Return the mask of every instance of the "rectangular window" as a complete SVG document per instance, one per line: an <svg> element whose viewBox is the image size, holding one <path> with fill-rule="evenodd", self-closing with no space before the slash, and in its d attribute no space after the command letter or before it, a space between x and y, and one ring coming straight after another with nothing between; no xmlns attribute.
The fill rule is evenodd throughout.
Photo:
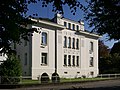
<svg viewBox="0 0 120 90"><path fill-rule="evenodd" d="M42 43L41 41L42 45L47 45L47 33L46 32L42 32Z"/></svg>
<svg viewBox="0 0 120 90"><path fill-rule="evenodd" d="M71 55L68 55L68 66L71 66Z"/></svg>
<svg viewBox="0 0 120 90"><path fill-rule="evenodd" d="M64 26L67 27L67 22L64 22Z"/></svg>
<svg viewBox="0 0 120 90"><path fill-rule="evenodd" d="M68 23L68 28L71 29L71 23Z"/></svg>
<svg viewBox="0 0 120 90"><path fill-rule="evenodd" d="M73 62L73 66L75 66L75 56L72 57Z"/></svg>
<svg viewBox="0 0 120 90"><path fill-rule="evenodd" d="M79 66L79 56L77 56L76 62L76 66Z"/></svg>
<svg viewBox="0 0 120 90"><path fill-rule="evenodd" d="M90 57L90 67L93 67L93 57Z"/></svg>
<svg viewBox="0 0 120 90"><path fill-rule="evenodd" d="M41 65L47 65L47 53L42 53L41 60Z"/></svg>
<svg viewBox="0 0 120 90"><path fill-rule="evenodd" d="M73 23L72 28L74 31L75 29L75 25Z"/></svg>
<svg viewBox="0 0 120 90"><path fill-rule="evenodd" d="M24 58L25 59L24 62L25 60L24 65L27 65L27 53L25 53Z"/></svg>
<svg viewBox="0 0 120 90"><path fill-rule="evenodd" d="M64 66L67 66L67 55L64 55Z"/></svg>

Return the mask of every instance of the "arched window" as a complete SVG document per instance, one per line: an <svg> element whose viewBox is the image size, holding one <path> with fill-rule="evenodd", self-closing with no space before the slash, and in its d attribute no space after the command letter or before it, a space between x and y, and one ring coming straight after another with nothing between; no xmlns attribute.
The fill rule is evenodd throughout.
<svg viewBox="0 0 120 90"><path fill-rule="evenodd" d="M68 48L71 48L71 38L69 36L68 41Z"/></svg>
<svg viewBox="0 0 120 90"><path fill-rule="evenodd" d="M93 52L93 42L90 42L90 52Z"/></svg>
<svg viewBox="0 0 120 90"><path fill-rule="evenodd" d="M77 39L76 42L76 49L79 49L79 39Z"/></svg>
<svg viewBox="0 0 120 90"><path fill-rule="evenodd" d="M74 50L75 48L75 38L73 38L72 47Z"/></svg>
<svg viewBox="0 0 120 90"><path fill-rule="evenodd" d="M79 30L79 26L77 24L76 29L77 27L77 32Z"/></svg>
<svg viewBox="0 0 120 90"><path fill-rule="evenodd" d="M76 66L79 66L79 56L77 56L76 61Z"/></svg>
<svg viewBox="0 0 120 90"><path fill-rule="evenodd" d="M67 66L67 55L64 55L64 66Z"/></svg>
<svg viewBox="0 0 120 90"><path fill-rule="evenodd" d="M72 63L74 67L75 65L75 56L72 56L72 61L73 59Z"/></svg>
<svg viewBox="0 0 120 90"><path fill-rule="evenodd" d="M71 66L71 55L68 55L68 66Z"/></svg>
<svg viewBox="0 0 120 90"><path fill-rule="evenodd" d="M46 32L42 32L42 40L41 44L43 45L47 45L47 33Z"/></svg>
<svg viewBox="0 0 120 90"><path fill-rule="evenodd" d="M66 49L67 45L67 38L68 37L64 36L64 46Z"/></svg>

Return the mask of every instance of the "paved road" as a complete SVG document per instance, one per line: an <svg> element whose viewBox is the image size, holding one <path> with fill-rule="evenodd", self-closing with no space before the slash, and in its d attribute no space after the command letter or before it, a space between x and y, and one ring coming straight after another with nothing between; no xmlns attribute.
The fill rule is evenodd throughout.
<svg viewBox="0 0 120 90"><path fill-rule="evenodd" d="M102 81L92 82L78 83L74 83L62 84L54 85L50 85L44 86L46 85L33 87L22 88L16 89L19 90L107 90L105 89L110 90L120 90L120 79L116 80L112 80Z"/></svg>

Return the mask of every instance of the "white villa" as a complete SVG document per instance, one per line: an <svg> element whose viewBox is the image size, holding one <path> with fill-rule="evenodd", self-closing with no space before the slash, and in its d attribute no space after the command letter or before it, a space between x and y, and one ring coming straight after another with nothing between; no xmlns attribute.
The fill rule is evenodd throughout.
<svg viewBox="0 0 120 90"><path fill-rule="evenodd" d="M54 18L52 20L38 19L30 19L36 22L37 23L33 25L29 25L28 28L36 28L38 31L38 33L34 32L32 36L29 37L29 42L27 41L22 40L22 44L18 45L14 44L14 48L17 52L18 57L21 59L23 74L23 76L32 76L32 79L37 79L37 77L42 75L44 73L48 74L49 77L51 77L54 72L57 72L60 77L66 77L66 78L71 76L72 78L85 76L89 78L90 77L95 77L97 76L99 72L98 65L98 38L100 38L100 36L85 31L84 26L84 22L80 21L78 22L64 18L62 15L58 14L56 14Z"/></svg>

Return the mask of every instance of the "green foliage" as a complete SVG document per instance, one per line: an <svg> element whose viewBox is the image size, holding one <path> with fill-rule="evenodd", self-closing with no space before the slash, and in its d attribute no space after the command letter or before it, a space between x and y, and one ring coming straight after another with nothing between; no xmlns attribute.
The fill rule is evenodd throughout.
<svg viewBox="0 0 120 90"><path fill-rule="evenodd" d="M60 78L58 74L57 73L53 73L52 76L52 82L55 83L59 83L60 82Z"/></svg>
<svg viewBox="0 0 120 90"><path fill-rule="evenodd" d="M104 58L108 56L109 56L109 54L110 50L109 50L108 46L105 45L103 41L99 40L99 58Z"/></svg>
<svg viewBox="0 0 120 90"><path fill-rule="evenodd" d="M89 0L88 4L89 4L87 8L88 8L86 12L87 12L86 17L86 18L88 21L90 27L94 27L93 32L94 32L101 34L107 34L109 39L113 39L118 40L120 39L120 0Z"/></svg>
<svg viewBox="0 0 120 90"><path fill-rule="evenodd" d="M104 74L103 73L109 74L108 73L112 74L115 73L120 73L120 56L119 49L120 51L119 45L120 47L119 43L120 44L119 42L114 44L113 49L112 47L110 54L107 48L104 44L105 43L99 42L99 69L100 73Z"/></svg>
<svg viewBox="0 0 120 90"><path fill-rule="evenodd" d="M119 54L115 53L116 54L110 55L109 56L104 58L100 58L99 63L99 69L100 73L104 74L103 73L109 74L107 73L111 74L118 73L120 73L120 58Z"/></svg>
<svg viewBox="0 0 120 90"><path fill-rule="evenodd" d="M43 73L41 76L41 83L49 83L50 81L49 77L47 73Z"/></svg>
<svg viewBox="0 0 120 90"><path fill-rule="evenodd" d="M20 62L20 60L18 60L18 58L14 55L8 55L8 57L6 61L3 61L5 62L1 64L0 67L0 76L2 76L2 83L10 83L8 84L14 83L14 84L19 82L20 81L20 77L22 73Z"/></svg>
<svg viewBox="0 0 120 90"><path fill-rule="evenodd" d="M111 54L118 53L120 56L120 42L116 42L118 43L114 43L113 47L111 49L111 53L110 51Z"/></svg>

